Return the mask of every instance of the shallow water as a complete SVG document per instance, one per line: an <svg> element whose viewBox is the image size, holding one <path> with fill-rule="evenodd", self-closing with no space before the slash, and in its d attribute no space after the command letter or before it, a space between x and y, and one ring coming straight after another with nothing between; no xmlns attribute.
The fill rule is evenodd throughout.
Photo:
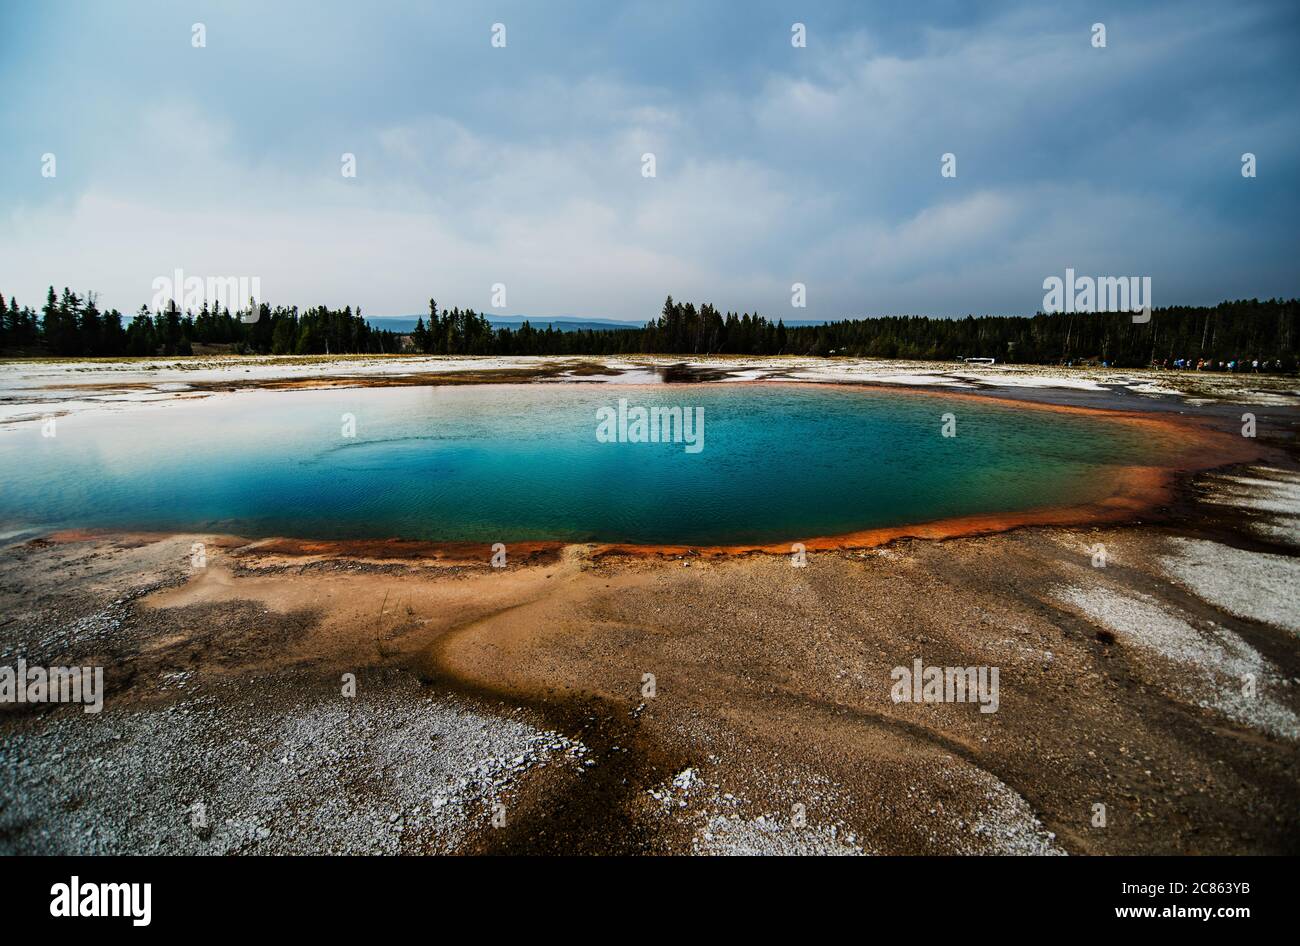
<svg viewBox="0 0 1300 946"><path fill-rule="evenodd" d="M1002 513L1097 500L1107 496L1118 466L1163 463L1183 448L1175 434L1155 434L1102 418L932 395L893 394L797 385L668 385L535 384L383 388L224 394L59 417L53 438L32 422L0 430L0 523L8 527L91 527L313 538L399 538L454 541L564 540L676 544L728 544L787 541L981 513ZM598 408L616 408L620 397L640 406L704 408L703 450L691 454L684 443L610 443L597 440ZM957 437L940 436L945 412L955 414ZM355 417L355 436L344 436L345 414Z"/></svg>

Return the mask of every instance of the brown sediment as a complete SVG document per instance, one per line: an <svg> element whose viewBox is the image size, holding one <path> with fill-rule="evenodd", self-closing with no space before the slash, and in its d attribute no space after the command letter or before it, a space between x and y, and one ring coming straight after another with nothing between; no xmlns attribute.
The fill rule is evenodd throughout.
<svg viewBox="0 0 1300 946"><path fill-rule="evenodd" d="M57 530L33 539L28 543L70 544L111 540L113 545L119 548L136 548L149 545L176 535L175 531L159 531L141 530L123 531L109 527L99 528L70 528ZM205 543L217 548L232 549L247 544L248 540L233 535L212 533L204 536Z"/></svg>
<svg viewBox="0 0 1300 946"><path fill-rule="evenodd" d="M332 557L353 557L378 560L433 560L449 564L485 564L493 557L492 543L474 542L435 542L416 540L385 539L314 540L286 538L275 538L250 542L235 554L276 555L292 557L311 556ZM556 561L565 546L562 542L526 541L509 543L508 550L509 561L541 564Z"/></svg>
<svg viewBox="0 0 1300 946"><path fill-rule="evenodd" d="M385 562L436 562L449 565L488 565L493 555L492 543L480 542L438 542L397 539L368 539L324 540L288 537L257 539L222 533L202 534L207 545L230 551L234 557L271 557L337 559L346 558ZM119 548L141 547L174 536L175 532L77 528L60 530L31 539L28 543L71 544L109 539ZM566 543L549 541L510 542L507 553L509 564L545 564L558 561Z"/></svg>
<svg viewBox="0 0 1300 946"><path fill-rule="evenodd" d="M148 391L156 393L171 393L159 391L156 383L150 382L120 382L84 382L51 384L38 386L33 390L52 391Z"/></svg>
<svg viewBox="0 0 1300 946"><path fill-rule="evenodd" d="M544 366L536 369L487 369L451 372L424 372L400 375L361 376L321 378L264 379L232 385L226 382L209 382L217 388L272 390L309 390L333 388L439 386L521 383L555 377L568 370L563 366Z"/></svg>
<svg viewBox="0 0 1300 946"><path fill-rule="evenodd" d="M159 390L158 382L118 381L59 383L40 386L33 390L96 392L147 391L180 395L191 393L229 393L254 390L312 390L492 384L514 384L561 378L621 375L626 369L588 361L571 363L547 362L534 367L472 369L461 371L419 371L402 373L241 379L237 377L227 380L175 380L166 383L183 386L184 390Z"/></svg>

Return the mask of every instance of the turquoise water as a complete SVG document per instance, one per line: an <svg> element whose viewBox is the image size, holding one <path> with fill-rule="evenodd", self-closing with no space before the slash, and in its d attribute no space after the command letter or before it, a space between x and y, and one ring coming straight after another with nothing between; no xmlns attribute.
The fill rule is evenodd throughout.
<svg viewBox="0 0 1300 946"><path fill-rule="evenodd" d="M59 417L54 438L43 437L37 422L0 430L0 521L9 526L95 527L311 538L400 538L455 541L553 540L699 544L788 541L976 513L1006 512L1103 498L1112 466L1166 458L1180 446L1102 419L928 395L884 394L807 386L535 384L237 393ZM616 407L620 397L635 405L704 409L704 449L691 454L684 443L610 443L597 440L598 409ZM941 437L942 414L956 416L957 437ZM355 417L355 437L343 436L344 413Z"/></svg>

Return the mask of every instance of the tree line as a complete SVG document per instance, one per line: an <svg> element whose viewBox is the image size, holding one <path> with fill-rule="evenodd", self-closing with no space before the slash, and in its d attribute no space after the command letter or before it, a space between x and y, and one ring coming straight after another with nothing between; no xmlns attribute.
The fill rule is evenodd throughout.
<svg viewBox="0 0 1300 946"><path fill-rule="evenodd" d="M894 316L850 319L819 325L786 325L755 313L722 312L710 304L677 303L669 295L658 317L637 328L563 331L548 327L496 327L480 313L467 309L440 310L433 299L412 332L405 334L371 327L359 309L299 308L253 304L233 315L227 308L180 312L173 302L159 313L142 306L128 324L116 309L101 313L91 292L81 297L65 288L59 297L51 286L40 313L0 296L0 349L11 355L99 356L188 355L198 344L243 354L399 353L403 351L442 355L834 355L935 360L981 357L1014 363L1099 363L1122 367L1185 363L1214 367L1259 362L1269 370L1295 371L1300 340L1300 300L1237 300L1210 307L1173 306L1153 310L1147 323L1135 323L1129 313L1071 313L953 318Z"/></svg>
<svg viewBox="0 0 1300 946"><path fill-rule="evenodd" d="M321 305L300 312L297 307L274 307L253 304L233 315L227 307L209 309L206 301L198 313L180 311L173 300L162 311L152 312L144 305L126 325L119 310L99 311L93 292L81 297L66 288L58 297L51 286L40 314L11 297L7 305L0 293L0 349L9 354L66 357L191 355L198 344L241 354L275 354L374 353L397 352L401 346L399 334L373 329L360 313L349 306L337 311Z"/></svg>

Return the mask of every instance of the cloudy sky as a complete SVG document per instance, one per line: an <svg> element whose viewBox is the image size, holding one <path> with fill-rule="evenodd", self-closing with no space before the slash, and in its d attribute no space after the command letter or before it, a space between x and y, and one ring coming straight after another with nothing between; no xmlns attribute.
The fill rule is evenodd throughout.
<svg viewBox="0 0 1300 946"><path fill-rule="evenodd" d="M0 9L0 293L37 306L48 284L98 291L102 304L131 312L152 296L152 280L163 274L258 276L271 304L360 304L370 316L419 312L429 299L506 314L644 319L656 313L666 295L792 319L875 314L1031 313L1042 305L1042 280L1051 274L1151 275L1156 305L1300 294L1300 3L1283 2L1077 3L645 2L290 3L5 1ZM807 284L807 309L791 309L791 283ZM491 309L492 284L506 284L507 308ZM1257 155L1257 178L1242 178L1242 153ZM956 154L957 177L940 177L943 153ZM807 48L791 46L794 22L806 23ZM506 48L491 46L493 23L505 23ZM341 175L343 153L356 154L356 178ZM1106 48L1092 46L1093 23L1106 24ZM656 177L642 177L643 153L656 155ZM192 24L205 24L206 48L192 46ZM43 154L55 154L57 176L42 177Z"/></svg>

